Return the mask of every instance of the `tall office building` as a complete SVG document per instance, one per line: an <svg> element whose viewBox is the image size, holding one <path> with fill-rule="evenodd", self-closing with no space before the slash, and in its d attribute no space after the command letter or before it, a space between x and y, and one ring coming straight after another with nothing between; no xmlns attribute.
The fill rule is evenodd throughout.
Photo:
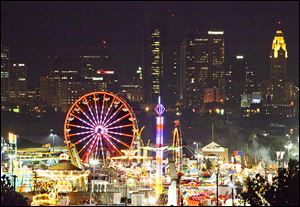
<svg viewBox="0 0 300 207"><path fill-rule="evenodd" d="M15 78L15 90L18 91L26 91L27 89L27 65L24 63L13 63L11 67L11 77L14 78Z"/></svg>
<svg viewBox="0 0 300 207"><path fill-rule="evenodd" d="M9 48L6 46L2 44L2 41L1 44L1 102L7 100L7 94L9 87Z"/></svg>
<svg viewBox="0 0 300 207"><path fill-rule="evenodd" d="M142 67L138 67L138 68L134 74L132 79L131 80L131 81L124 83L120 85L120 93L124 95L126 97L131 101L142 103L143 99L143 74Z"/></svg>
<svg viewBox="0 0 300 207"><path fill-rule="evenodd" d="M210 85L218 88L220 92L220 96L222 100L225 99L226 93L225 95L226 86L227 72L225 69L225 48L224 31L208 31L209 42L210 46L209 61L209 72L212 77L209 81L212 81Z"/></svg>
<svg viewBox="0 0 300 207"><path fill-rule="evenodd" d="M204 88L208 87L209 69L209 40L206 34L201 34L197 32L194 37L186 42L186 66L186 101L187 105L198 111L204 102Z"/></svg>
<svg viewBox="0 0 300 207"><path fill-rule="evenodd" d="M237 56L233 58L228 68L228 72L229 74L226 89L227 92L226 97L226 101L231 104L238 106L240 104L241 96L243 93L250 94L255 91L254 90L254 72L252 67L250 63L246 59L243 55L237 55Z"/></svg>
<svg viewBox="0 0 300 207"><path fill-rule="evenodd" d="M178 64L179 56L179 42L178 29L176 26L176 16L174 12L170 11L158 16L153 15L147 15L143 29L143 61L144 83L144 94L145 96L144 103L149 104L156 104L158 95L161 95L166 106L174 107L179 97L178 93L179 89L179 68Z"/></svg>
<svg viewBox="0 0 300 207"><path fill-rule="evenodd" d="M264 113L269 116L272 115L284 117L292 117L296 115L296 107L295 105L296 101L299 97L299 90L293 82L289 81L287 70L287 61L288 55L287 50L287 46L284 39L283 30L277 30L273 39L271 52L270 57L270 79L262 82L258 83L258 88L262 95L263 101Z"/></svg>
<svg viewBox="0 0 300 207"><path fill-rule="evenodd" d="M270 79L273 81L282 81L287 80L287 60L288 56L287 49L282 30L277 30L274 37L272 44L272 47L270 57L271 66L270 71Z"/></svg>
<svg viewBox="0 0 300 207"><path fill-rule="evenodd" d="M81 63L82 71L82 75L85 77L94 77L96 74L97 70L109 70L109 59L107 45L108 44L104 39L101 44L97 46L87 47L80 47L79 56L80 61Z"/></svg>
<svg viewBox="0 0 300 207"><path fill-rule="evenodd" d="M223 31L209 31L206 33L197 32L193 33L187 33L187 37L181 46L180 53L180 96L188 106L194 109L198 112L204 105L204 88L217 87L220 92L220 97L223 97L225 93L226 81L225 82L227 73L224 68L224 44Z"/></svg>
<svg viewBox="0 0 300 207"><path fill-rule="evenodd" d="M144 28L143 51L144 49L143 59L144 77L144 93L145 97L144 102L147 104L154 104L161 91L161 80L163 73L163 57L162 44L161 39L162 41L161 27L154 25L147 19Z"/></svg>

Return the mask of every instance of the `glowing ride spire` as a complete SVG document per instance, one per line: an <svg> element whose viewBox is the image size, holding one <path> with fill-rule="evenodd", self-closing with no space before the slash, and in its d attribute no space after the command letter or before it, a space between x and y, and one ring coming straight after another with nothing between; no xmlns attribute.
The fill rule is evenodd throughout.
<svg viewBox="0 0 300 207"><path fill-rule="evenodd" d="M161 100L159 95L158 99L158 103L156 107L154 109L158 116L156 118L156 163L156 198L158 198L160 194L161 194L163 189L162 186L162 170L163 150L163 128L164 120L162 114L164 113L165 109L165 107L161 104Z"/></svg>

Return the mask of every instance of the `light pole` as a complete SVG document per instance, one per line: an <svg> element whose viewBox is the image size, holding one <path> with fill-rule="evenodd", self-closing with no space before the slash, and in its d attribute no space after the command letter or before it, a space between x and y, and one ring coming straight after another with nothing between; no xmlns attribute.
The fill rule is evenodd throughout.
<svg viewBox="0 0 300 207"><path fill-rule="evenodd" d="M219 170L220 165L219 161L219 157L218 155L217 162L217 166L216 181L216 204L218 207L218 198L219 194L218 187L218 180L220 169Z"/></svg>
<svg viewBox="0 0 300 207"><path fill-rule="evenodd" d="M199 157L200 159L199 150L199 142L193 142L194 145L196 145L196 151L195 155L197 159L197 179L199 182Z"/></svg>
<svg viewBox="0 0 300 207"><path fill-rule="evenodd" d="M53 143L53 154L54 152L54 140L55 134L54 134L52 129L50 129L50 136L52 136L53 141L52 139Z"/></svg>
<svg viewBox="0 0 300 207"><path fill-rule="evenodd" d="M94 188L93 183L95 179L95 167L98 163L99 165L99 160L93 159L92 159L89 161L90 165L94 166L93 167L93 179L91 183L90 196L90 203L91 205L92 195Z"/></svg>
<svg viewBox="0 0 300 207"><path fill-rule="evenodd" d="M233 179L233 175L231 175L230 178L231 182L230 185L232 192L231 191L232 197L232 206L234 206L234 188Z"/></svg>

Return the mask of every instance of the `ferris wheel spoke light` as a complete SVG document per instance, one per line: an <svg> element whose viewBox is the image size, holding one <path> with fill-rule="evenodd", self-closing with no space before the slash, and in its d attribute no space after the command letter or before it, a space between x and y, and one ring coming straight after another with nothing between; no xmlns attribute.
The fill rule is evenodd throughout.
<svg viewBox="0 0 300 207"><path fill-rule="evenodd" d="M108 109L104 117L102 122L105 123L108 115L110 113L113 103L115 99L115 96L110 104Z"/></svg>
<svg viewBox="0 0 300 207"><path fill-rule="evenodd" d="M97 159L98 153L98 146L100 141L100 137L97 137L96 147L95 154L95 159Z"/></svg>
<svg viewBox="0 0 300 207"><path fill-rule="evenodd" d="M82 109L82 108L79 107L77 103L77 106L80 110L90 122L94 127L95 124L94 123L90 118Z"/></svg>
<svg viewBox="0 0 300 207"><path fill-rule="evenodd" d="M92 116L92 118L94 122L92 123L97 123L97 122L91 109L90 105L89 105L87 101L87 104L86 104L88 108L90 113ZM86 99L85 98L85 100L86 100Z"/></svg>
<svg viewBox="0 0 300 207"><path fill-rule="evenodd" d="M133 135L121 133L117 132L109 131L107 132L110 133L117 135L121 135L133 138Z"/></svg>
<svg viewBox="0 0 300 207"><path fill-rule="evenodd" d="M93 159L102 159L104 164L105 164L107 156L122 156L121 149L129 149L133 142L134 136L134 129L137 128L135 115L127 103L116 95L106 92L91 92L81 97L72 105L67 114L64 125L64 131L65 141L68 147L74 146L77 150L77 154L84 165L93 157Z"/></svg>
<svg viewBox="0 0 300 207"><path fill-rule="evenodd" d="M134 126L134 124L126 124L128 125L124 125L112 127L107 127L108 130L117 129L128 127Z"/></svg>
<svg viewBox="0 0 300 207"><path fill-rule="evenodd" d="M129 148L130 146L125 143L122 141L115 138L108 134L106 134L106 136L116 141L117 142L118 142L125 146Z"/></svg>
<svg viewBox="0 0 300 207"><path fill-rule="evenodd" d="M67 135L68 137L80 135L89 133L93 133L95 131L87 131L85 132L81 132L73 134L69 134Z"/></svg>
<svg viewBox="0 0 300 207"><path fill-rule="evenodd" d="M112 143L109 137L106 137L107 142L121 155L122 154L118 148Z"/></svg>
<svg viewBox="0 0 300 207"><path fill-rule="evenodd" d="M105 157L104 152L105 152L103 146L103 138L104 137L100 136L100 141L101 153L103 161L105 161Z"/></svg>
<svg viewBox="0 0 300 207"><path fill-rule="evenodd" d="M80 143L90 137L94 135L95 134L91 134L87 136L82 139L81 139L78 141L74 143L76 145Z"/></svg>
<svg viewBox="0 0 300 207"><path fill-rule="evenodd" d="M79 155L81 153L83 149L85 149L88 144L92 141L95 135L93 133L93 137L90 139L88 141L80 150L78 153Z"/></svg>
<svg viewBox="0 0 300 207"><path fill-rule="evenodd" d="M102 101L101 113L100 116L100 122L98 123L102 124L103 123L102 119L104 107L104 104L105 100L104 102L105 96L105 94Z"/></svg>
<svg viewBox="0 0 300 207"><path fill-rule="evenodd" d="M94 94L94 99L93 99L95 104L95 108L96 114L97 124L101 123L100 122L99 119L99 115L98 111L97 102L99 99L100 98L96 98L96 94Z"/></svg>
<svg viewBox="0 0 300 207"><path fill-rule="evenodd" d="M122 104L108 119L106 122L105 121L103 125L105 125L114 117L118 114L122 107Z"/></svg>
<svg viewBox="0 0 300 207"><path fill-rule="evenodd" d="M77 116L71 113L69 114L71 115L77 119L81 121L91 127L95 127L93 125L89 123Z"/></svg>
<svg viewBox="0 0 300 207"><path fill-rule="evenodd" d="M78 128L86 129L90 130L93 128L82 126L71 124L65 124L68 126L72 126ZM66 129L69 130L70 132L70 129Z"/></svg>
<svg viewBox="0 0 300 207"><path fill-rule="evenodd" d="M85 160L88 161L89 158L91 153L93 150L95 146L95 144L98 138L96 137L98 136L93 136L92 140L93 139L94 140L90 146L88 148Z"/></svg>
<svg viewBox="0 0 300 207"><path fill-rule="evenodd" d="M120 121L129 116L131 115L128 113L126 114L120 118L119 118L111 123L105 126L108 127Z"/></svg>

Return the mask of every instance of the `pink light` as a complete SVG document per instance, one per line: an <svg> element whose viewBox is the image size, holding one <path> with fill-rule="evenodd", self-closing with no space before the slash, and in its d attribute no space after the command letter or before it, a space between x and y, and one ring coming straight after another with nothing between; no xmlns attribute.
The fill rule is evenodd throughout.
<svg viewBox="0 0 300 207"><path fill-rule="evenodd" d="M114 71L109 70L105 70L102 69L98 70L95 72L98 74L114 74Z"/></svg>
<svg viewBox="0 0 300 207"><path fill-rule="evenodd" d="M77 128L88 129L89 130L93 128L81 126L72 124L65 124L68 126L72 126Z"/></svg>
<svg viewBox="0 0 300 207"><path fill-rule="evenodd" d="M87 132L82 132L73 134L69 134L67 135L68 137L80 135L89 133L93 133L93 131L85 131Z"/></svg>
<svg viewBox="0 0 300 207"><path fill-rule="evenodd" d="M118 135L121 135L133 138L133 135L122 133L110 131L107 132L110 133Z"/></svg>
<svg viewBox="0 0 300 207"><path fill-rule="evenodd" d="M123 105L123 103L113 114L103 125L105 125L118 113L121 109Z"/></svg>
<svg viewBox="0 0 300 207"><path fill-rule="evenodd" d="M108 127L116 123L129 116L131 115L128 113L123 116L119 118L113 122L105 126Z"/></svg>
<svg viewBox="0 0 300 207"><path fill-rule="evenodd" d="M96 94L94 94L94 100L95 106L96 116L97 122L95 123L99 124L99 116L98 112L97 101Z"/></svg>
<svg viewBox="0 0 300 207"><path fill-rule="evenodd" d="M91 134L87 136L82 139L81 139L74 144L76 145L87 139L89 137L94 135L95 134Z"/></svg>
<svg viewBox="0 0 300 207"><path fill-rule="evenodd" d="M93 123L97 123L96 119L95 119L94 115L91 110L91 109L87 100L85 98L85 100L87 103L88 108L90 113L91 114L94 121Z"/></svg>
<svg viewBox="0 0 300 207"><path fill-rule="evenodd" d="M106 136L120 143L129 148L130 146L120 140L117 139L108 134L105 134Z"/></svg>
<svg viewBox="0 0 300 207"><path fill-rule="evenodd" d="M86 117L90 122L91 123L92 123L94 127L95 125L95 123L90 119L88 115L86 115L86 113L80 108L78 104L75 105L79 108L79 109Z"/></svg>
<svg viewBox="0 0 300 207"><path fill-rule="evenodd" d="M107 115L108 115L110 111L115 100L115 97L114 97L111 103L110 104L110 105L107 112L104 117L103 120L104 124L106 121Z"/></svg>
<svg viewBox="0 0 300 207"><path fill-rule="evenodd" d="M94 125L91 124L82 119L77 116L73 114L69 114L71 115L84 123L92 127L93 129Z"/></svg>
<svg viewBox="0 0 300 207"><path fill-rule="evenodd" d="M103 123L102 120L103 112L104 108L105 94L102 101L101 113L100 114L100 119L99 123L102 124Z"/></svg>
<svg viewBox="0 0 300 207"><path fill-rule="evenodd" d="M127 125L118 126L112 127L111 127L106 128L110 130L114 129L118 129L127 127L134 126L134 124L129 124Z"/></svg>

